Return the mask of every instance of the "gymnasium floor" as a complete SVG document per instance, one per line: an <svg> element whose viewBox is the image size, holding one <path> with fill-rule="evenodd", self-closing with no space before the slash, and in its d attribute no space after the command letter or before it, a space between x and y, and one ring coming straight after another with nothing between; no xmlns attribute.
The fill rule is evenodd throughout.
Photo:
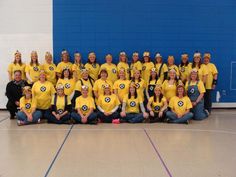
<svg viewBox="0 0 236 177"><path fill-rule="evenodd" d="M0 112L0 177L41 177L45 176L52 177L166 177L170 176L177 177L236 177L236 110L214 110L209 119L199 122L195 121L188 125L160 124L135 124L137 125L126 124L114 125L110 124L88 125L56 125L42 124L17 127L15 120L8 119L8 114L4 111Z"/></svg>

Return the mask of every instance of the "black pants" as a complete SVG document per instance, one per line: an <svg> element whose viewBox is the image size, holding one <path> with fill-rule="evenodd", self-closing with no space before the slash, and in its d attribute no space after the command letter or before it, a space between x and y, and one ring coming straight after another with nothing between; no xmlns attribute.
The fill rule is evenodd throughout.
<svg viewBox="0 0 236 177"><path fill-rule="evenodd" d="M15 116L17 111L19 111L17 109L17 105L15 103L8 101L6 107L7 109L10 113L11 119L15 117L13 116Z"/></svg>
<svg viewBox="0 0 236 177"><path fill-rule="evenodd" d="M150 115L150 123L163 122L164 122L165 118L165 114L164 111L162 117L157 116L160 114L154 112L154 117Z"/></svg>
<svg viewBox="0 0 236 177"><path fill-rule="evenodd" d="M117 112L112 113L111 115L107 116L103 113L99 111L98 114L98 118L104 123L112 123L113 118L114 119L118 119L119 117L119 113Z"/></svg>
<svg viewBox="0 0 236 177"><path fill-rule="evenodd" d="M211 97L212 89L206 89L206 91L204 95L204 107L207 111L208 110L209 113L211 113L212 103Z"/></svg>

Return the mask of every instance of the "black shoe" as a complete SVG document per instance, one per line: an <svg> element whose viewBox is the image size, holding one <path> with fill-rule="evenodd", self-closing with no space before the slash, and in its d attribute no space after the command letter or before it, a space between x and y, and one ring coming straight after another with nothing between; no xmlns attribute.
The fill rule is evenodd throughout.
<svg viewBox="0 0 236 177"><path fill-rule="evenodd" d="M12 116L11 114L10 119L16 119L16 116Z"/></svg>

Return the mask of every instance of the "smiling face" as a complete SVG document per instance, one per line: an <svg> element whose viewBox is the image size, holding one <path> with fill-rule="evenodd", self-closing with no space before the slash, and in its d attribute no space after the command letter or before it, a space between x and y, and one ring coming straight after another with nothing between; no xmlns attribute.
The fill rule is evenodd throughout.
<svg viewBox="0 0 236 177"><path fill-rule="evenodd" d="M210 62L210 58L208 57L204 57L204 64L208 64Z"/></svg>
<svg viewBox="0 0 236 177"><path fill-rule="evenodd" d="M67 68L66 71L65 69L63 73L64 77L65 78L69 78L70 72Z"/></svg>
<svg viewBox="0 0 236 177"><path fill-rule="evenodd" d="M31 59L33 63L36 63L38 59L38 56L36 52L32 52L31 55Z"/></svg>
<svg viewBox="0 0 236 177"><path fill-rule="evenodd" d="M137 62L139 59L138 55L133 55L132 60L133 58L133 62Z"/></svg>
<svg viewBox="0 0 236 177"><path fill-rule="evenodd" d="M160 57L156 57L156 62L158 63L162 63L162 58Z"/></svg>
<svg viewBox="0 0 236 177"><path fill-rule="evenodd" d="M107 55L105 59L106 59L106 63L110 64L111 62L112 64L112 60L113 60L111 55Z"/></svg>
<svg viewBox="0 0 236 177"><path fill-rule="evenodd" d="M150 61L150 58L145 56L144 59L145 64L146 63Z"/></svg>
<svg viewBox="0 0 236 177"><path fill-rule="evenodd" d="M134 77L135 79L139 79L140 77L140 71L138 70L137 69L134 73Z"/></svg>
<svg viewBox="0 0 236 177"><path fill-rule="evenodd" d="M15 54L15 61L16 63L20 63L21 61L21 55L22 54L19 53Z"/></svg>
<svg viewBox="0 0 236 177"><path fill-rule="evenodd" d="M181 97L184 95L184 88L182 87L178 87L177 90L178 96Z"/></svg>
<svg viewBox="0 0 236 177"><path fill-rule="evenodd" d="M50 55L45 55L45 59L48 64L51 64L52 62L52 56Z"/></svg>
<svg viewBox="0 0 236 177"><path fill-rule="evenodd" d="M185 57L181 57L183 58L181 59L183 63L187 63L188 59L188 57L187 56L183 56Z"/></svg>
<svg viewBox="0 0 236 177"><path fill-rule="evenodd" d="M151 71L151 78L154 79L156 78L157 74L155 71Z"/></svg>
<svg viewBox="0 0 236 177"><path fill-rule="evenodd" d="M82 73L82 78L86 80L87 80L89 75L88 72L89 71L86 71Z"/></svg>
<svg viewBox="0 0 236 177"><path fill-rule="evenodd" d="M95 63L96 57L94 53L90 53L88 57L88 58L91 63Z"/></svg>
<svg viewBox="0 0 236 177"><path fill-rule="evenodd" d="M191 72L190 77L192 81L196 81L197 79L198 73L196 72Z"/></svg>
<svg viewBox="0 0 236 177"><path fill-rule="evenodd" d="M125 71L120 70L122 71L119 72L119 78L121 79L125 79Z"/></svg>
<svg viewBox="0 0 236 177"><path fill-rule="evenodd" d="M101 71L100 76L101 74L101 79L105 79L103 80L107 79L107 75L108 76L106 71Z"/></svg>
<svg viewBox="0 0 236 177"><path fill-rule="evenodd" d="M106 95L110 95L111 93L111 91L109 87L108 87L104 89L104 94Z"/></svg>
<svg viewBox="0 0 236 177"><path fill-rule="evenodd" d="M169 74L170 79L175 79L176 75L176 72L171 70L170 69Z"/></svg>
<svg viewBox="0 0 236 177"><path fill-rule="evenodd" d="M42 82L46 81L46 74L44 73L40 73L39 78L40 81Z"/></svg>
<svg viewBox="0 0 236 177"><path fill-rule="evenodd" d="M201 57L200 56L196 56L195 58L194 56L194 62L196 63L200 63L201 59Z"/></svg>
<svg viewBox="0 0 236 177"><path fill-rule="evenodd" d="M168 57L168 65L171 65L169 66L174 65L174 58L172 57Z"/></svg>
<svg viewBox="0 0 236 177"><path fill-rule="evenodd" d="M68 53L63 53L61 57L62 57L62 61L66 63L69 62L69 57Z"/></svg>
<svg viewBox="0 0 236 177"><path fill-rule="evenodd" d="M60 88L58 88L57 91L57 95L59 96L63 96L64 94L64 89Z"/></svg>
<svg viewBox="0 0 236 177"><path fill-rule="evenodd" d="M119 57L121 62L126 62L126 56L124 55L122 55Z"/></svg>
<svg viewBox="0 0 236 177"><path fill-rule="evenodd" d="M81 55L78 55L78 54L74 56L75 62L76 63L80 63L81 61Z"/></svg>
<svg viewBox="0 0 236 177"><path fill-rule="evenodd" d="M162 90L155 88L154 92L156 96L160 96L161 92L161 91Z"/></svg>
<svg viewBox="0 0 236 177"><path fill-rule="evenodd" d="M17 81L17 82L22 80L22 75L20 71L16 71L14 74L14 80Z"/></svg>
<svg viewBox="0 0 236 177"><path fill-rule="evenodd" d="M129 90L132 96L133 95L135 94L135 87L134 86L130 86Z"/></svg>
<svg viewBox="0 0 236 177"><path fill-rule="evenodd" d="M82 92L82 96L87 97L88 95L88 90L86 89L82 89L81 94Z"/></svg>

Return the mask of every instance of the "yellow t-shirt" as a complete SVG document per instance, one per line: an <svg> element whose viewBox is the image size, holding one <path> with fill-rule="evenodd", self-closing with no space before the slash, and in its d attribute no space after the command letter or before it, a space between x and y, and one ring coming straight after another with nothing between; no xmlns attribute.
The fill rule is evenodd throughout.
<svg viewBox="0 0 236 177"><path fill-rule="evenodd" d="M85 67L89 72L89 76L95 80L99 79L98 78L99 73L100 69L100 65L98 63L94 64L87 63L86 62Z"/></svg>
<svg viewBox="0 0 236 177"><path fill-rule="evenodd" d="M166 102L167 101L165 97L163 96L160 102L159 103L159 99L157 98L155 103L154 101L154 96L153 96L149 98L149 102L151 103L152 112L153 111L157 113L162 109Z"/></svg>
<svg viewBox="0 0 236 177"><path fill-rule="evenodd" d="M140 70L138 71L142 72L142 63L139 61L138 61L134 63L131 63L130 68L131 73L131 77L133 77L135 69L136 70Z"/></svg>
<svg viewBox="0 0 236 177"><path fill-rule="evenodd" d="M137 93L140 97L142 100L143 102L144 98L144 91L146 87L146 83L142 78L140 82L137 80L135 80L136 89Z"/></svg>
<svg viewBox="0 0 236 177"><path fill-rule="evenodd" d="M9 64L8 68L8 72L12 73L11 74L12 80L14 79L14 71L19 70L22 72L22 79L25 80L26 79L25 74L25 68L26 66L23 62L22 65L17 64L19 63L16 64L12 63L10 64Z"/></svg>
<svg viewBox="0 0 236 177"><path fill-rule="evenodd" d="M160 79L159 78L156 82L156 80L152 80L148 82L147 87L150 85L156 85L161 85L162 84L162 80ZM155 86L153 88L154 91L155 87Z"/></svg>
<svg viewBox="0 0 236 177"><path fill-rule="evenodd" d="M65 110L65 96L57 96L56 105L57 113L62 114ZM52 96L51 105L55 105L54 100L55 102L55 95ZM71 101L69 96L67 96L67 105L71 105Z"/></svg>
<svg viewBox="0 0 236 177"><path fill-rule="evenodd" d="M35 109L37 104L36 99L26 99L24 95L22 98L21 96L20 103L20 109L24 108L28 113L31 113L33 108L34 109Z"/></svg>
<svg viewBox="0 0 236 177"><path fill-rule="evenodd" d="M170 85L168 81L170 80L165 80L162 85L162 90L163 94L166 98L168 100L175 96L176 96L176 91L177 87L175 86L178 84L174 83L173 85Z"/></svg>
<svg viewBox="0 0 236 177"><path fill-rule="evenodd" d="M42 65L42 69L45 71L46 75L47 81L49 81L54 85L56 85L56 65L54 63L48 64L49 63L45 63Z"/></svg>
<svg viewBox="0 0 236 177"><path fill-rule="evenodd" d="M77 79L80 79L81 77L81 69L82 69L84 65L82 63L80 64L73 64L72 67L72 72L74 73L75 72L77 76ZM73 76L73 77L75 81L74 74Z"/></svg>
<svg viewBox="0 0 236 177"><path fill-rule="evenodd" d="M113 87L113 85L111 81L109 80L103 81L105 80L99 79L97 80L96 80L94 84L93 91L97 91L99 96L104 94L104 87L106 84L110 85L111 90Z"/></svg>
<svg viewBox="0 0 236 177"><path fill-rule="evenodd" d="M178 114L184 114L186 111L187 110L192 108L192 104L189 98L189 97L186 96L182 98L180 98L176 96L175 96L171 98L169 103L169 107Z"/></svg>
<svg viewBox="0 0 236 177"><path fill-rule="evenodd" d="M218 71L216 67L213 63L207 63L209 64L205 65L208 70L208 75L206 81L206 89L212 89L213 78L215 77L212 77L216 74L218 74Z"/></svg>
<svg viewBox="0 0 236 177"><path fill-rule="evenodd" d="M124 68L126 72L126 79L128 79L129 81L130 75L130 71L128 63L123 62L119 62L117 65L117 67L118 73L122 67L123 68Z"/></svg>
<svg viewBox="0 0 236 177"><path fill-rule="evenodd" d="M140 96L136 96L138 97L136 98L135 99L133 95L129 100L128 95L127 93L124 97L123 102L126 103L126 107L125 109L126 113L140 113L140 104L144 102L143 101L141 97Z"/></svg>
<svg viewBox="0 0 236 177"><path fill-rule="evenodd" d="M190 84L189 83L189 82L186 82L185 86L185 90L188 91L188 87L189 85L191 86L196 85L197 84L197 86L200 93L205 93L206 90L205 89L203 82L199 80L198 82L198 85L197 82L198 81L194 82L190 81Z"/></svg>
<svg viewBox="0 0 236 177"><path fill-rule="evenodd" d="M113 64L109 64L105 63L106 64L102 64L100 70L101 71L102 69L106 69L108 73L108 76L107 79L110 80L113 84L117 79L118 78L117 75L118 74L116 65L112 63Z"/></svg>
<svg viewBox="0 0 236 177"><path fill-rule="evenodd" d="M95 109L95 105L94 100L93 98L89 96L86 98L83 97L83 96L79 96L81 97L76 98L76 103L75 108L76 110L80 109L80 111L84 114L82 115L86 115L89 111L91 108Z"/></svg>
<svg viewBox="0 0 236 177"><path fill-rule="evenodd" d="M176 71L176 75L179 76L180 76L179 68L175 65L171 65L173 66L168 66L168 71L171 71L169 70L174 69Z"/></svg>
<svg viewBox="0 0 236 177"><path fill-rule="evenodd" d="M115 94L110 94L112 95L100 95L98 99L98 106L99 106L106 112L111 112L115 107L120 105L120 102L118 98Z"/></svg>
<svg viewBox="0 0 236 177"><path fill-rule="evenodd" d="M40 81L36 81L38 82L35 82L32 88L33 99L34 98L35 98L37 102L37 108L40 109L46 110L46 109L50 108L52 95L55 93L55 89L52 83L48 81L41 83Z"/></svg>
<svg viewBox="0 0 236 177"><path fill-rule="evenodd" d="M120 79L116 81L115 82L113 86L113 88L115 91L116 89L119 97L119 99L120 97L122 101L124 97L124 96L129 93L129 90L130 80L122 80Z"/></svg>
<svg viewBox="0 0 236 177"><path fill-rule="evenodd" d="M201 80L203 80L203 76L209 75L208 74L208 70L205 64L201 64L201 67L200 68L196 67L195 67L198 71L199 80L203 81ZM192 67L192 63L190 63L189 65L189 69L190 73L193 68Z"/></svg>
<svg viewBox="0 0 236 177"><path fill-rule="evenodd" d="M27 66L26 64L25 71L27 73L29 73L30 77L34 83L35 82L38 81L40 73L41 68L42 66L40 65L36 66L38 65L34 64L31 66L29 63ZM29 80L28 82L30 84L31 84Z"/></svg>
<svg viewBox="0 0 236 177"><path fill-rule="evenodd" d="M57 82L57 86L60 82L64 87L64 93L69 96L73 93L75 87L75 83L74 79L62 79L60 78Z"/></svg>
<svg viewBox="0 0 236 177"><path fill-rule="evenodd" d="M72 67L72 63L70 62L63 62L63 61L59 63L58 64L56 68L56 72L61 74L63 70L67 68L68 69L71 71Z"/></svg>
<svg viewBox="0 0 236 177"><path fill-rule="evenodd" d="M143 63L142 68L142 80L143 78L146 82L149 81L151 70L151 69L155 67L154 66L153 62L146 62L148 63Z"/></svg>
<svg viewBox="0 0 236 177"><path fill-rule="evenodd" d="M189 67L190 62L187 66L182 66L182 68L180 64L179 66L180 78L183 82L184 79L186 81L189 77L190 72Z"/></svg>
<svg viewBox="0 0 236 177"><path fill-rule="evenodd" d="M88 80L85 80L81 78L81 79L77 81L75 85L75 89L76 91L80 91L81 93L82 87L82 82L84 86L85 85L88 86L88 95L92 97L93 97L93 92L92 94L93 88L93 87L90 82L88 78ZM91 81L94 86L94 83L92 79Z"/></svg>
<svg viewBox="0 0 236 177"><path fill-rule="evenodd" d="M162 63L157 63L155 66L157 70L158 75L159 73L159 71L161 68L160 75L159 77L163 83L164 80L164 73L167 72L168 72L168 68L166 64L164 63L162 67L162 69L161 67Z"/></svg>

